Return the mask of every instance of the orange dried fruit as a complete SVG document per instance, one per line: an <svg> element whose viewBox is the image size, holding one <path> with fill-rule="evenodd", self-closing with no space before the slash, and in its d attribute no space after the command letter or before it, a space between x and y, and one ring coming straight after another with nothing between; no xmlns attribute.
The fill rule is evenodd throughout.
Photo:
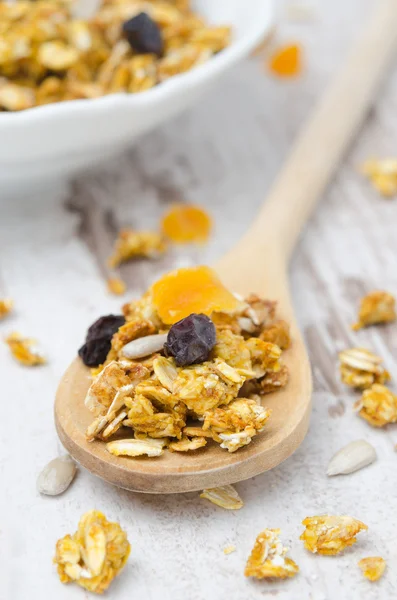
<svg viewBox="0 0 397 600"><path fill-rule="evenodd" d="M302 70L301 53L301 47L297 44L290 44L279 48L278 48L270 58L269 63L269 68L272 73L280 77L293 77L299 74Z"/></svg>
<svg viewBox="0 0 397 600"><path fill-rule="evenodd" d="M213 311L232 312L239 306L239 301L223 285L216 274L210 267L202 266L189 268L182 268L165 275L152 286L152 293L153 303L162 321L166 324L173 324L193 313L202 313L210 316Z"/></svg>
<svg viewBox="0 0 397 600"><path fill-rule="evenodd" d="M210 217L205 210L198 206L190 205L175 204L171 208L164 216L162 220L162 229L164 234L175 243L204 242L208 239L212 226L212 222Z"/></svg>

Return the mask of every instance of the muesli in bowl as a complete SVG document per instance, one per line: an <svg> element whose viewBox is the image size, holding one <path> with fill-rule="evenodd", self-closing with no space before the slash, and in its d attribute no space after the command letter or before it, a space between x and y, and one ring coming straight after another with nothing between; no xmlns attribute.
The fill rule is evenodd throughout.
<svg viewBox="0 0 397 600"><path fill-rule="evenodd" d="M283 388L288 383L288 370L281 357L290 344L289 325L276 317L276 303L251 294L247 299L237 297L223 286L213 270L202 266L172 271L152 285L142 298L124 305L123 314L103 316L89 328L85 344L79 350L80 357L91 370L93 379L85 399L85 404L94 417L86 432L87 439L104 441L107 451L116 456L161 456L164 451L179 452L195 451L212 442L231 453L251 443L252 439L264 429L272 411L262 405L267 394Z"/></svg>

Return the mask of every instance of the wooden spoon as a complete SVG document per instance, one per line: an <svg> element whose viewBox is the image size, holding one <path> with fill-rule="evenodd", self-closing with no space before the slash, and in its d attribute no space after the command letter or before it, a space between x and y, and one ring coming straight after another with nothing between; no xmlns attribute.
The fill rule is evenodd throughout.
<svg viewBox="0 0 397 600"><path fill-rule="evenodd" d="M231 454L215 445L187 454L166 452L156 459L116 457L108 453L102 441L88 443L85 438L85 431L93 417L84 405L84 398L90 383L89 370L76 358L60 382L55 404L55 423L61 441L72 456L91 472L120 487L142 492L159 493L185 492L223 485L246 479L273 468L293 453L304 439L309 423L312 387L309 360L296 321L290 298L287 273L288 260L299 233L365 115L367 110L397 46L397 1L385 0L377 9L367 28L301 134L253 226L237 246L222 259L216 268L220 277L229 288L245 295L251 292L278 300L280 316L291 323L293 346L283 355L291 374L290 384L283 390L267 396L263 403L273 409L273 414L263 433L256 436L251 444Z"/></svg>

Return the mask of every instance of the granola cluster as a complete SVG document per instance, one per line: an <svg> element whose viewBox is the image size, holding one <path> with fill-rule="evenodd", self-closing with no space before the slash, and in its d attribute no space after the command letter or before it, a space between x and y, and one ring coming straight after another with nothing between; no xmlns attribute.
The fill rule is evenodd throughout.
<svg viewBox="0 0 397 600"><path fill-rule="evenodd" d="M383 384L390 379L390 373L386 371L382 365L382 359L370 351L363 348L352 348L339 353L341 381L350 387L364 389L371 387L374 383Z"/></svg>
<svg viewBox="0 0 397 600"><path fill-rule="evenodd" d="M36 342L34 339L22 337L19 333L13 332L6 337L5 341L8 346L13 356L17 361L25 366L36 366L44 364L47 362L45 358L36 348Z"/></svg>
<svg viewBox="0 0 397 600"><path fill-rule="evenodd" d="M35 2L23 0L16 2L0 2L0 110L15 111L64 100L94 98L116 92L138 93L149 89L175 75L185 72L209 59L228 45L230 38L230 27L210 26L190 8L190 0L103 0L96 14L87 18L79 13L78 3L71 0L39 0Z"/></svg>
<svg viewBox="0 0 397 600"><path fill-rule="evenodd" d="M362 572L365 577L369 580L373 582L379 580L382 576L386 568L386 561L382 557L377 556L373 557L367 557L362 559L357 563Z"/></svg>
<svg viewBox="0 0 397 600"><path fill-rule="evenodd" d="M293 560L285 556L288 550L283 546L279 539L280 529L266 529L258 535L254 546L248 559L245 570L245 575L259 579L268 578L276 578L283 579L292 577L299 572L299 567Z"/></svg>
<svg viewBox="0 0 397 600"><path fill-rule="evenodd" d="M390 391L387 387L379 384L375 384L363 392L362 397L355 403L354 408L358 411L360 416L370 424L375 427L382 427L388 424L397 422L397 396Z"/></svg>
<svg viewBox="0 0 397 600"><path fill-rule="evenodd" d="M338 554L346 548L356 543L356 536L360 531L368 529L367 525L352 517L348 516L320 515L320 516L307 517L302 523L306 528L300 537L303 540L305 548L311 552L326 555L334 555Z"/></svg>
<svg viewBox="0 0 397 600"><path fill-rule="evenodd" d="M155 258L164 253L166 249L165 241L162 235L155 232L147 231L137 231L129 229L122 229L119 233L118 237L115 243L114 252L108 262L110 267L114 268L118 266L122 263L136 257Z"/></svg>
<svg viewBox="0 0 397 600"><path fill-rule="evenodd" d="M396 320L395 299L390 293L383 291L374 291L362 298L359 310L358 321L352 327L353 330L358 330L364 327L376 324L391 322Z"/></svg>
<svg viewBox="0 0 397 600"><path fill-rule="evenodd" d="M89 440L100 439L107 442L107 450L116 455L138 456L142 455L161 456L165 447L174 452L184 452L203 448L210 439L231 453L252 442L253 437L263 430L272 412L260 404L263 395L287 385L288 370L280 361L282 351L279 346L262 338L267 332L279 328L275 319L275 305L252 295L245 301L235 300L234 309L227 312L210 311L211 318L192 314L176 324L172 347L166 344L175 325L163 322L151 288L141 299L124 306L125 322L112 337L110 350L104 364L95 370L94 379L85 399L85 405L96 416L86 432ZM185 271L199 272L199 268L183 269L174 273L178 302L175 308L177 314L187 310L180 303L178 278L187 276ZM206 348L207 330L201 332L204 337L188 339L186 335L198 335L196 329L210 325L214 332L214 345ZM135 439L109 440L122 427L131 429ZM174 339L177 334L190 352L181 353L182 348L178 346L178 353L173 356L168 353L177 346ZM199 342L205 345L200 351L200 359L192 364L178 363L182 358L198 356ZM216 290L212 289L206 300L204 292L202 311L206 302L214 303ZM180 330L182 321L189 322L189 329ZM189 302L189 288L183 297L183 302ZM167 295L167 321L170 314L169 309L170 299ZM220 286L220 297L225 298L226 290ZM286 344L287 328L283 325L284 339ZM198 299L194 294L193 303L197 307ZM213 273L208 270L207 276L213 278Z"/></svg>
<svg viewBox="0 0 397 600"><path fill-rule="evenodd" d="M57 541L54 562L57 566L59 578L62 583L74 582L91 592L102 593L108 588L111 582L120 572L126 564L130 551L130 546L126 534L117 523L109 522L101 512L92 509L81 517L77 532L72 535L67 535Z"/></svg>

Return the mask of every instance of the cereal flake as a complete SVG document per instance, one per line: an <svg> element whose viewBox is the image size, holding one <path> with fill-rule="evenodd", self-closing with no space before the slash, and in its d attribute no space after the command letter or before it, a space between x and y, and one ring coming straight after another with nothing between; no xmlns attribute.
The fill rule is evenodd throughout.
<svg viewBox="0 0 397 600"><path fill-rule="evenodd" d="M359 567L363 573L364 577L373 582L379 580L382 576L386 568L386 562L383 558L379 556L373 557L368 557L361 559L358 563Z"/></svg>
<svg viewBox="0 0 397 600"><path fill-rule="evenodd" d="M248 559L245 569L245 576L259 579L268 578L274 578L283 579L295 576L299 571L298 565L291 559L285 556L288 550L282 544L279 539L280 529L266 529L258 535L254 546Z"/></svg>
<svg viewBox="0 0 397 600"><path fill-rule="evenodd" d="M307 517L302 523L306 528L300 537L303 541L306 549L313 553L318 553L324 555L335 555L357 542L356 536L360 531L368 529L367 525L349 516L320 515L322 516Z"/></svg>

